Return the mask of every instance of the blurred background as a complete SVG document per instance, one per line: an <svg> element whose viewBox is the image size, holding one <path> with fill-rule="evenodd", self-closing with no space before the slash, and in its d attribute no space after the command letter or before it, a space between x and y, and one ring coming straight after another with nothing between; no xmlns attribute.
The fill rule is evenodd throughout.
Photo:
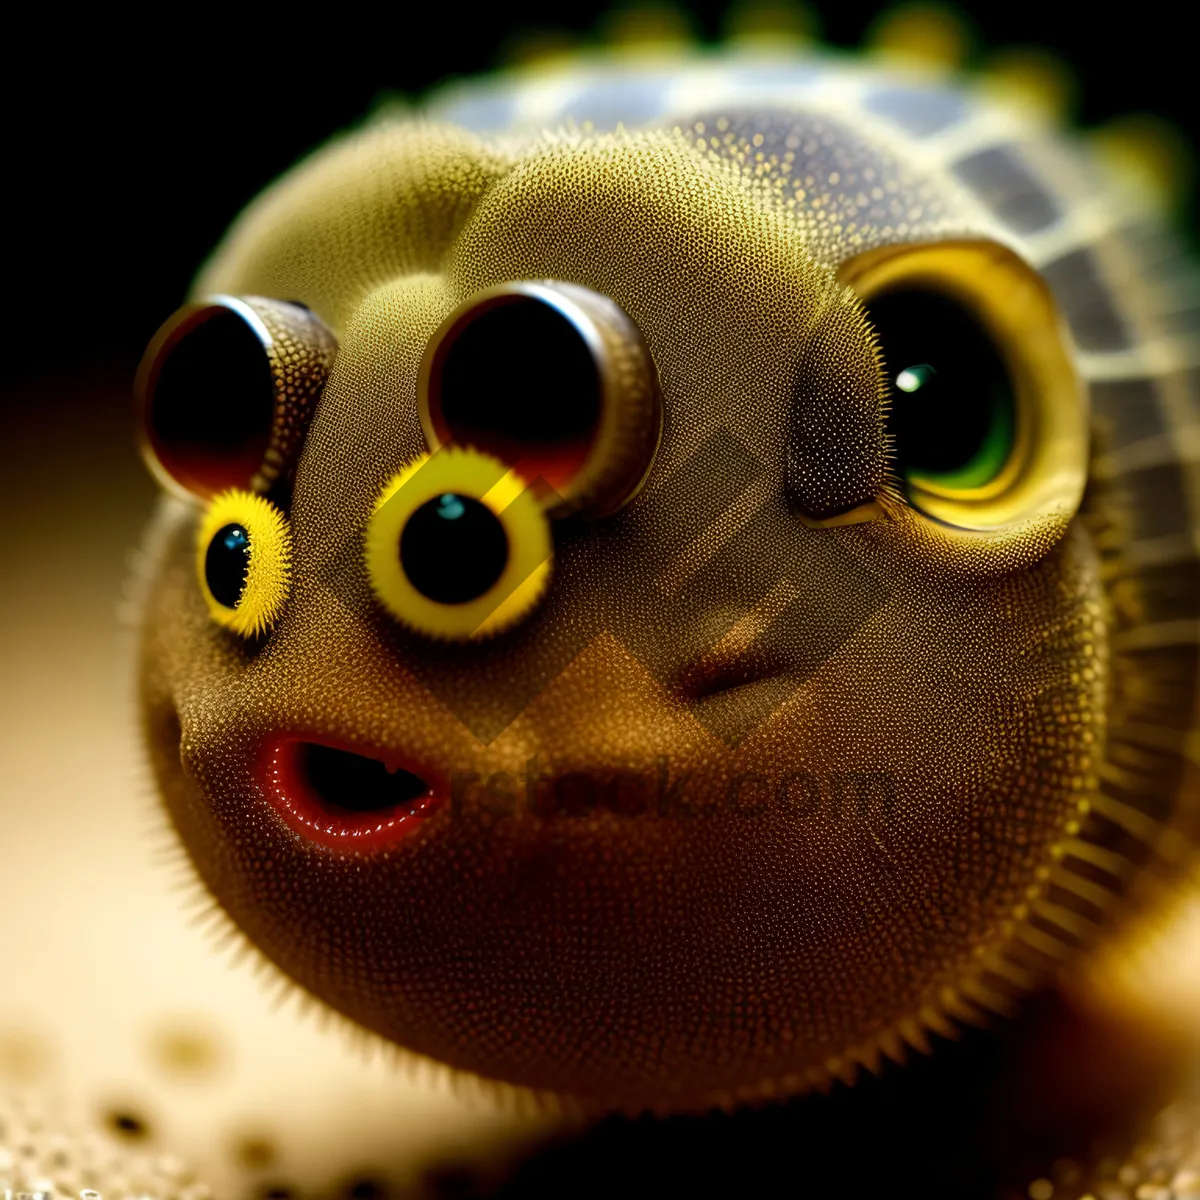
<svg viewBox="0 0 1200 1200"><path fill-rule="evenodd" d="M65 19L51 6L26 6L21 36L9 36L10 63L0 82L4 95L6 329L16 353L2 383L7 401L34 380L82 368L128 374L157 324L177 305L199 263L246 201L307 151L368 112L383 93L416 98L439 82L484 71L554 34L562 42L597 43L620 30L627 9L598 3L525 2L497 5L352 7L262 9L173 7L135 19L107 6ZM1134 112L1156 112L1192 141L1200 123L1194 41L1183 31L1179 7L1159 1L1105 6L1015 1L965 5L958 9L970 34L969 59L981 66L997 48L1035 45L1060 57L1080 82L1071 104L1079 123L1091 127ZM861 44L885 6L857 0L827 1L804 11L801 20L835 48ZM714 42L743 14L737 6L711 2L675 10L670 19L701 41Z"/></svg>
<svg viewBox="0 0 1200 1200"><path fill-rule="evenodd" d="M631 10L594 3L405 7L197 7L71 12L43 4L6 28L2 303L13 359L0 374L0 487L7 516L0 622L0 812L6 900L0 910L0 1093L11 1086L52 1086L117 1145L154 1155L167 1145L201 1163L219 1195L380 1197L433 1176L440 1194L467 1195L492 1146L510 1147L544 1136L547 1118L512 1112L352 1056L293 1005L276 1014L271 992L248 972L225 971L201 926L187 925L170 873L153 866L153 802L141 773L129 699L129 642L121 627L123 583L155 493L133 450L129 389L139 355L158 324L182 301L192 275L235 215L260 189L324 139L397 97L415 100L436 85L574 42L597 47L629 30ZM1063 99L1082 129L1149 112L1170 122L1182 147L1200 132L1194 41L1180 28L1179 8L1158 2L1108 8L1015 0L958 8L969 66L1006 47L1038 47L1066 65ZM789 21L835 47L850 49L869 39L882 9L858 0L790 10ZM746 10L710 3L651 14L644 19L714 45ZM1178 157L1180 220L1194 242L1195 200ZM779 1139L769 1117L762 1144Z"/></svg>

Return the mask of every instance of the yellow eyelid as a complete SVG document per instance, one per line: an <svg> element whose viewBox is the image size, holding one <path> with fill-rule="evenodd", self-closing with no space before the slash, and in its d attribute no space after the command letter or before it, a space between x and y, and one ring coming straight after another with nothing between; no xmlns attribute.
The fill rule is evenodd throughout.
<svg viewBox="0 0 1200 1200"><path fill-rule="evenodd" d="M549 523L529 482L497 459L473 448L445 445L431 455L423 455L387 480L377 499L365 532L364 559L371 588L382 607L397 621L420 634L440 640L478 640L503 631L531 611L549 583L553 551ZM426 502L448 492L467 494L489 508L503 525L512 552L501 575L483 595L463 603L447 604L423 595L407 577L398 552L399 539L409 517Z"/></svg>
<svg viewBox="0 0 1200 1200"><path fill-rule="evenodd" d="M196 568L201 590L210 614L217 623L247 638L261 635L271 628L279 616L290 587L292 564L292 539L287 519L277 507L257 493L235 488L218 493L209 504L197 529L196 546ZM206 562L209 547L217 532L229 525L239 525L246 529L250 544L250 557L244 585L236 606L230 607L216 599L207 583Z"/></svg>
<svg viewBox="0 0 1200 1200"><path fill-rule="evenodd" d="M840 528L852 525L862 524L880 519L886 514L885 506L880 500L876 499L831 517L819 518L811 517L801 511L797 513L798 518L808 527L814 529Z"/></svg>
<svg viewBox="0 0 1200 1200"><path fill-rule="evenodd" d="M1005 246L983 240L886 247L860 255L841 269L840 280L854 289L869 310L871 299L897 288L923 287L959 301L987 331L1011 374L1016 404L1014 446L1005 465L995 477L980 487L953 488L914 473L907 482L913 505L932 518L954 527L981 532L1009 527L1040 513L1075 511L1081 501L1087 472L1087 413L1083 389L1070 352L1070 339L1048 288L1036 271Z"/></svg>

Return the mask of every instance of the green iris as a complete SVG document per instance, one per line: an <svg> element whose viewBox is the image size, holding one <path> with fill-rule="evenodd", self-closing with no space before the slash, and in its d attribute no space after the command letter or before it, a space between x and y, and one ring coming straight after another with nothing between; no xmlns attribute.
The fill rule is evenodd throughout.
<svg viewBox="0 0 1200 1200"><path fill-rule="evenodd" d="M888 424L897 471L906 483L956 490L976 489L993 481L1009 462L1015 445L1016 409L1013 385L1003 358L987 333L960 302L942 293L911 288L886 292L870 304L870 315L880 341L885 365L892 386Z"/></svg>

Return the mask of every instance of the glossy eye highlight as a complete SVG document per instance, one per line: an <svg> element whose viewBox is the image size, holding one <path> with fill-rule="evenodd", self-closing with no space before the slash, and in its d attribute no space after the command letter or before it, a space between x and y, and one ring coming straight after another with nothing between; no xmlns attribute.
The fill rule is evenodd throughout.
<svg viewBox="0 0 1200 1200"><path fill-rule="evenodd" d="M365 558L371 585L382 606L396 619L417 632L433 638L464 640L486 637L503 630L529 613L544 590L551 570L552 545L548 521L523 477L495 458L475 450L448 446L398 472L382 490L367 528Z"/></svg>
<svg viewBox="0 0 1200 1200"><path fill-rule="evenodd" d="M892 477L912 507L942 523L965 530L989 531L1053 513L1070 514L1078 508L1086 476L1088 436L1083 392L1068 348L1070 341L1048 288L1036 271L1005 246L985 241L890 247L868 252L844 266L839 276L857 292L878 341Z"/></svg>
<svg viewBox="0 0 1200 1200"><path fill-rule="evenodd" d="M963 305L950 297L922 289L900 288L882 295L870 304L869 315L878 337L890 389L888 425L896 471L906 483L950 489L977 489L992 483L1002 473L1015 448L1016 400L1008 369L989 336Z"/></svg>
<svg viewBox="0 0 1200 1200"><path fill-rule="evenodd" d="M266 633L278 617L289 589L292 553L290 530L282 512L260 495L240 489L229 489L213 498L198 528L196 551L196 564L199 583L210 613L216 622L246 638Z"/></svg>

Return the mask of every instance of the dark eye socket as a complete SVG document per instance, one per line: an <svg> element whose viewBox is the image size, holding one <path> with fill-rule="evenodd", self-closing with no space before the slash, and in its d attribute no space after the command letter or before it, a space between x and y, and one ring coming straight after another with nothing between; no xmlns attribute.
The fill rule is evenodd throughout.
<svg viewBox="0 0 1200 1200"><path fill-rule="evenodd" d="M515 297L489 307L463 328L444 350L440 377L441 415L451 436L458 444L479 446L506 462L532 459L536 470L553 473L556 460L565 459L573 466L586 454L601 413L601 379L589 345L560 311L531 298Z"/></svg>
<svg viewBox="0 0 1200 1200"><path fill-rule="evenodd" d="M195 490L243 485L250 480L264 459L270 439L275 403L275 389L268 356L253 328L238 311L213 305L192 317L188 326L162 358L146 406L145 419L150 448L169 475Z"/></svg>
<svg viewBox="0 0 1200 1200"><path fill-rule="evenodd" d="M881 293L870 301L867 311L879 338L890 395L887 422L896 472L904 482L955 490L983 487L993 481L1008 463L1014 447L1016 418L1015 390L1006 364L988 333L961 302L948 295L927 289L899 288Z"/></svg>
<svg viewBox="0 0 1200 1200"><path fill-rule="evenodd" d="M537 486L542 504L559 515L574 513L597 517L613 513L638 491L657 447L661 418L657 380L648 349L632 320L606 295L570 282L546 280L507 282L474 294L449 315L427 344L418 379L418 409L430 450L450 444L473 447L512 467Z"/></svg>
<svg viewBox="0 0 1200 1200"><path fill-rule="evenodd" d="M259 297L211 296L185 305L160 327L142 359L134 389L139 403L144 456L159 481L173 490L206 500L231 487L266 493L285 503L304 434L336 351L334 336L305 305Z"/></svg>

